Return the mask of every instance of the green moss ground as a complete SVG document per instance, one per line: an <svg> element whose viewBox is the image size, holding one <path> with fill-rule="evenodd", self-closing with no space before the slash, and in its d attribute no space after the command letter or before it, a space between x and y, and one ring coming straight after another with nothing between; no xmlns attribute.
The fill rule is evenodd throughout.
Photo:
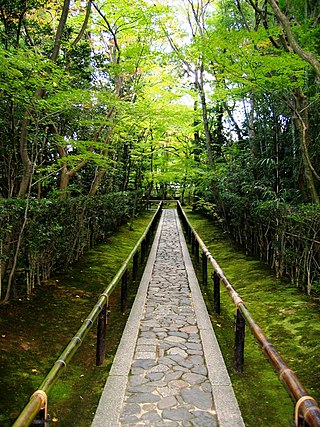
<svg viewBox="0 0 320 427"><path fill-rule="evenodd" d="M56 359L65 347L95 303L98 296L112 278L140 236L153 213L142 216L135 221L133 232L125 225L109 239L107 243L89 252L66 273L58 275L36 290L31 301L17 301L10 305L0 308L0 426L6 427L10 426L28 400L33 391L38 387ZM198 215L188 212L189 218L228 277L245 302L252 315L313 397L320 401L320 317L319 302L302 294L285 281L278 281L267 267L254 258L248 257L212 224ZM235 309L226 293L222 288L222 315L213 315L211 286L203 290L210 314L235 390L247 427L276 427L289 426L293 416L293 404L285 389L248 330L246 338L245 367L243 374L233 373L233 329ZM85 427L89 426L112 362L127 316L120 314L117 304L119 295L115 294L111 302L112 312L108 327L108 352L105 366L95 368L95 326L90 333L74 358L58 381L49 397L49 412L53 420L52 425ZM133 288L131 302L135 292Z"/></svg>
<svg viewBox="0 0 320 427"><path fill-rule="evenodd" d="M134 221L132 230L126 225L112 235L106 243L90 251L66 272L58 275L36 289L31 301L16 301L9 305L0 308L0 426L10 426L28 401L30 396L39 386L53 364L80 326L96 302L100 294L104 290L132 249L152 217L153 211L142 215ZM105 365L101 367L95 367L96 325L89 333L78 351L57 382L49 396L49 413L53 421L50 425L86 427L90 425L129 312L124 315L119 310L119 293L115 292L111 299L111 315L109 319L107 343L108 349ZM131 290L128 307L131 306L137 286L130 285Z"/></svg>
<svg viewBox="0 0 320 427"><path fill-rule="evenodd" d="M257 259L247 256L222 233L220 228L187 209L189 219L217 261L236 290L244 300L249 311L284 359L313 397L320 403L320 308L319 301L303 294L286 281L276 279L273 272ZM289 426L293 419L294 406L286 390L247 328L246 332L244 373L238 374L233 371L233 348L234 332L233 332L235 308L225 290L221 289L221 315L213 315L211 280L208 288L203 290L214 328L226 362L242 412L247 427L276 427Z"/></svg>

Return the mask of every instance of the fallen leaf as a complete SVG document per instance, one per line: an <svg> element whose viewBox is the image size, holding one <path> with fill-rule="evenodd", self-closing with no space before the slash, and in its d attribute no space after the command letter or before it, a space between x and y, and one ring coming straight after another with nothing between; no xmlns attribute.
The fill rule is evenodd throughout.
<svg viewBox="0 0 320 427"><path fill-rule="evenodd" d="M23 342L19 345L25 350L29 350L30 347L28 343Z"/></svg>

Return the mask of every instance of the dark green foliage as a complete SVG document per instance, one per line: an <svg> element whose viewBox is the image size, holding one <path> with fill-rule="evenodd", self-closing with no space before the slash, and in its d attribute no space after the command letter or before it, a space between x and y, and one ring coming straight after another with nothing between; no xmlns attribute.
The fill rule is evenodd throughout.
<svg viewBox="0 0 320 427"><path fill-rule="evenodd" d="M219 208L213 203L200 198L194 205L194 210L210 218L223 224L224 229L232 235L236 242L240 243L245 249L249 253L259 256L261 260L266 261L276 272L277 276L288 276L296 286L301 288L309 294L319 292L320 274L319 268L320 258L320 205L304 204L296 206L274 200L251 203L249 198L230 192L221 199Z"/></svg>
<svg viewBox="0 0 320 427"><path fill-rule="evenodd" d="M15 293L21 294L21 287L24 291L26 283L28 294L36 282L48 278L53 271L61 270L80 257L86 249L104 241L118 226L128 221L131 216L133 199L130 193L114 193L108 195L93 197L86 197L52 200L41 199L29 201L27 224L23 234L16 272L16 280ZM26 208L26 200L18 199L0 200L0 233L2 269L2 275L5 280L11 268L14 255Z"/></svg>
<svg viewBox="0 0 320 427"><path fill-rule="evenodd" d="M215 204L209 202L202 198L197 198L193 204L193 211L198 212L204 216L211 220L217 221L221 221L221 220L217 212L217 208Z"/></svg>

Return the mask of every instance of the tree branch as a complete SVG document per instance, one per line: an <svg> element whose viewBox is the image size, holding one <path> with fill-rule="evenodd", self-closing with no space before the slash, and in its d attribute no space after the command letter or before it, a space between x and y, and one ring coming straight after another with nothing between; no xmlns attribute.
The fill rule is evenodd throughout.
<svg viewBox="0 0 320 427"><path fill-rule="evenodd" d="M67 20L69 9L70 4L70 0L64 0L63 8L61 16L56 34L55 39L54 46L50 59L55 63L58 57L61 43L61 40L65 26Z"/></svg>
<svg viewBox="0 0 320 427"><path fill-rule="evenodd" d="M117 63L119 63L120 59L120 48L118 44L116 33L111 27L111 26L105 15L104 15L94 2L92 0L92 4L104 21L106 23L108 31L109 31L113 38L116 49L118 52L117 59Z"/></svg>
<svg viewBox="0 0 320 427"><path fill-rule="evenodd" d="M82 38L84 34L87 27L91 11L91 0L89 0L87 4L85 18L83 24L79 33L75 39L72 43L72 46L75 46Z"/></svg>
<svg viewBox="0 0 320 427"><path fill-rule="evenodd" d="M285 32L289 42L294 52L299 56L305 61L311 65L315 71L319 80L320 78L320 64L315 54L310 53L301 48L294 35L292 31L291 25L289 20L287 16L281 11L276 1L277 0L268 0L268 2L271 6L277 19L279 21Z"/></svg>

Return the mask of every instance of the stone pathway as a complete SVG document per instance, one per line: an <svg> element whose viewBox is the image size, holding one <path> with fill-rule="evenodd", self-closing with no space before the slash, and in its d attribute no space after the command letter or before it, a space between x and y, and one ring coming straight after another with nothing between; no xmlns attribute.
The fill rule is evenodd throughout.
<svg viewBox="0 0 320 427"><path fill-rule="evenodd" d="M201 340L194 310L176 222L175 211L165 209L163 226L152 277L149 287L144 314L142 319L127 388L123 410L120 422L122 426L213 426L218 426L213 403L211 384L209 380Z"/></svg>
<svg viewBox="0 0 320 427"><path fill-rule="evenodd" d="M178 218L176 210L164 210L134 304L132 308L91 427L136 427L140 426L165 427L185 426L206 427L244 427L244 425L228 373L205 306L192 264Z"/></svg>

